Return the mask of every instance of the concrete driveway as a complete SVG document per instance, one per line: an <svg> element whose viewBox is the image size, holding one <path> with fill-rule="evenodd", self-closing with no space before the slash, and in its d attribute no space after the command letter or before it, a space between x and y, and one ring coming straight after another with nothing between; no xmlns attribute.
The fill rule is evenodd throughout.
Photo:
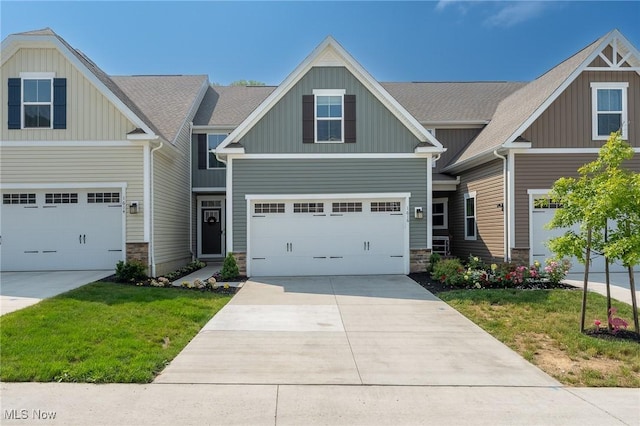
<svg viewBox="0 0 640 426"><path fill-rule="evenodd" d="M45 271L23 272L0 272L0 316L37 303L42 299L54 296L114 274L113 270L91 270L89 271Z"/></svg>
<svg viewBox="0 0 640 426"><path fill-rule="evenodd" d="M359 276L355 277L319 277L251 279L240 291L202 330L157 378L154 383L356 385L386 385L559 386L559 383L528 362L406 276Z"/></svg>

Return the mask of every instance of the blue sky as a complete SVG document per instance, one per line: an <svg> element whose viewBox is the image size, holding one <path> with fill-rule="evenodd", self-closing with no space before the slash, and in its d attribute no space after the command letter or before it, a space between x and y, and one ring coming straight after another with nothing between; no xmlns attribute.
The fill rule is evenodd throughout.
<svg viewBox="0 0 640 426"><path fill-rule="evenodd" d="M0 4L0 32L3 40L10 33L50 27L75 47L81 50L110 75L151 74L208 74L211 81L226 84L239 79L259 80L273 85L278 84L330 33L379 81L471 81L492 80L527 81L535 78L614 28L618 28L636 47L640 47L640 1L614 2L533 2L445 1L381 2L229 2L197 1L193 2L145 1L116 2L110 1L39 2L2 0Z"/></svg>

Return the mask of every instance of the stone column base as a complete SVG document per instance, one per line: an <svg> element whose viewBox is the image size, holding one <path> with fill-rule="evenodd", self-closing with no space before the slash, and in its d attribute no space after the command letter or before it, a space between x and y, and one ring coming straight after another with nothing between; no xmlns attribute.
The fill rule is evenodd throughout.
<svg viewBox="0 0 640 426"><path fill-rule="evenodd" d="M239 274L245 277L247 272L246 267L246 252L233 252L232 254L234 257L236 261L237 267L238 265Z"/></svg>
<svg viewBox="0 0 640 426"><path fill-rule="evenodd" d="M143 242L141 243L126 243L126 261L130 261L135 260L140 262L149 267L149 252L148 243Z"/></svg>
<svg viewBox="0 0 640 426"><path fill-rule="evenodd" d="M426 272L429 265L429 259L432 253L431 249L410 249L410 272L413 273Z"/></svg>
<svg viewBox="0 0 640 426"><path fill-rule="evenodd" d="M530 254L530 250L527 246L522 248L511 248L511 260L513 263L517 263L525 265L529 265Z"/></svg>

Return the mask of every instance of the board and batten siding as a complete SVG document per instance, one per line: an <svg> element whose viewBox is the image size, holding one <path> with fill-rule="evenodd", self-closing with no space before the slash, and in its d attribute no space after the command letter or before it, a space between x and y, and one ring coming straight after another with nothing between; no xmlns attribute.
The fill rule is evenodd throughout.
<svg viewBox="0 0 640 426"><path fill-rule="evenodd" d="M435 136L447 150L441 154L440 159L436 162L436 166L433 172L439 172L444 166L448 165L453 158L459 154L460 150L467 146L479 134L482 129L480 128L458 129L442 129L436 128Z"/></svg>
<svg viewBox="0 0 640 426"><path fill-rule="evenodd" d="M313 67L257 124L239 141L244 147L246 153L360 153L364 152L381 153L408 153L413 152L419 141L359 80L344 67ZM356 95L356 143L302 143L302 95L312 95L314 89L345 89L347 94Z"/></svg>
<svg viewBox="0 0 640 426"><path fill-rule="evenodd" d="M0 92L2 96L2 123L0 139L4 141L37 141L59 140L63 141L80 140L94 141L99 140L123 140L127 134L136 127L63 55L57 49L49 48L21 48L4 63L1 71L2 79ZM19 78L21 72L54 72L56 78L67 78L67 129L32 129L8 130L8 114L6 106L8 103L7 78Z"/></svg>
<svg viewBox="0 0 640 426"><path fill-rule="evenodd" d="M126 201L139 201L144 210L143 199L143 146L133 146L127 147L47 147L3 146L0 158L0 180L3 185L14 184L39 184L101 182L127 182ZM143 214L130 215L127 209L126 242L144 242Z"/></svg>
<svg viewBox="0 0 640 426"><path fill-rule="evenodd" d="M247 215L245 194L326 194L411 192L409 209L410 223L410 248L427 248L426 219L415 219L413 215L414 207L426 207L427 191L427 160L419 158L413 159L310 159L278 160L234 159L232 164L233 178L233 251L246 251Z"/></svg>
<svg viewBox="0 0 640 426"><path fill-rule="evenodd" d="M465 259L471 254L480 257L486 262L504 260L504 213L498 205L504 202L504 185L503 164L502 160L494 160L482 166L470 169L460 175L460 183L456 192L449 200L450 217L452 221L449 225L450 232L453 236L451 243L451 251L455 256ZM477 240L465 240L464 194L476 191L476 208Z"/></svg>
<svg viewBox="0 0 640 426"><path fill-rule="evenodd" d="M552 155L546 154L515 154L515 180L514 184L515 190L515 247L522 248L529 248L529 200L528 189L550 189L559 177L578 177L577 169L583 165L596 159L598 154L556 154ZM640 154L636 153L632 159L622 165L640 173Z"/></svg>
<svg viewBox="0 0 640 426"><path fill-rule="evenodd" d="M183 126L178 135L175 142L175 147L181 154L174 152L172 148L166 145L154 154L154 166L153 172L154 176L153 215L154 249L153 260L156 265L156 275L161 275L183 266L191 260L191 253L189 243L189 226L191 187L190 189L189 151L191 143L189 126Z"/></svg>
<svg viewBox="0 0 640 426"><path fill-rule="evenodd" d="M592 141L592 93L590 83L595 82L629 82L627 95L628 109L628 141L633 146L640 146L640 83L640 77L636 72L592 71L584 71L567 88L527 130L521 135L526 139L532 141L532 148L598 148L606 142L602 140Z"/></svg>

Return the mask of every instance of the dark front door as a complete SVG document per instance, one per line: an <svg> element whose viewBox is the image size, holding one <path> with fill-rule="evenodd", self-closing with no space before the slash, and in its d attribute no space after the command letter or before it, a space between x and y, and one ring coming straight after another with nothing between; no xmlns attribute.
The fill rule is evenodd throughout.
<svg viewBox="0 0 640 426"><path fill-rule="evenodd" d="M201 239L202 243L202 255L222 255L222 237L221 214L221 208L209 208L207 209L202 209Z"/></svg>

